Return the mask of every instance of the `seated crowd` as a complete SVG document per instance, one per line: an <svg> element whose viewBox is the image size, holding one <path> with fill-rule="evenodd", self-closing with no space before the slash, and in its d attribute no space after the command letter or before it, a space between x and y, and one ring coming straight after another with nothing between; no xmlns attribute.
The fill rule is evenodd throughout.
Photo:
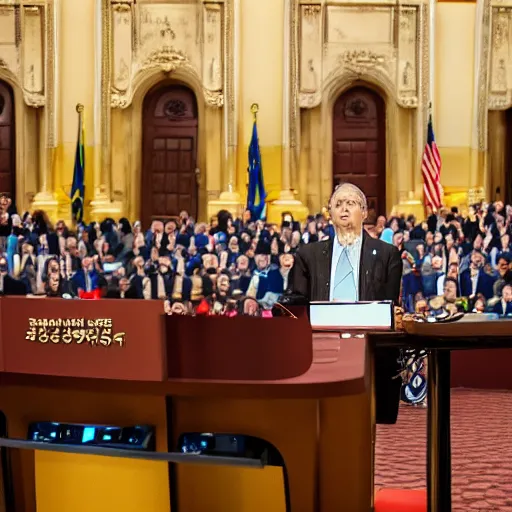
<svg viewBox="0 0 512 512"><path fill-rule="evenodd" d="M53 227L44 212L26 213L21 217L15 212L8 197L0 196L0 293L7 295L28 295L41 297L90 298L130 298L163 300L168 313L191 314L234 314L269 315L274 303L288 288L288 277L294 262L293 254L303 245L333 236L334 230L325 214L311 216L302 227L287 213L280 225L251 220L247 210L240 219L233 219L229 212L223 210L208 223L196 223L186 212L164 222L154 221L146 232L138 221L132 224L125 218L83 225L72 231L62 220ZM512 233L512 208L498 201L494 204L471 206L467 218L461 218L456 208L430 215L426 221L417 223L414 217L378 217L364 226L368 234L395 245L401 251L404 267L401 302L408 313L446 308L467 311L492 311L502 314L512 314L512 266L510 237Z"/></svg>

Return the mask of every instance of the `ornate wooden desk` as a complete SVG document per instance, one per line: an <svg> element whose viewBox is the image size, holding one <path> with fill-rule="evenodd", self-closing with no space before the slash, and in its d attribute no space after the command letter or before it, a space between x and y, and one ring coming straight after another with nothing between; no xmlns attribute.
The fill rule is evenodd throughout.
<svg viewBox="0 0 512 512"><path fill-rule="evenodd" d="M371 400L367 346L364 337L341 340L339 335L312 335L307 319L272 318L164 317L160 302L120 300L84 301L1 298L0 303L0 409L7 419L7 436L0 439L0 444L9 449L12 480L11 512L39 512L67 510L136 510L143 502L129 473L123 465L110 470L111 494L121 480L130 498L120 503L91 502L95 495L108 492L102 477L90 471L83 474L98 481L96 485L77 484L73 468L86 471L85 457L101 458L106 469L112 457L147 459L148 464L165 464L147 486L158 484L161 501L152 503L152 512L251 510L251 501L266 510L370 512L372 504L372 437ZM28 424L43 420L72 423L119 425L149 424L156 427L156 452L136 452L85 446L57 446L27 441ZM268 474L261 461L208 457L177 453L177 440L182 432L212 432L250 435L269 441L285 459L282 480L287 491L284 501L282 484L276 487L276 473ZM72 469L63 474L58 491L48 491L53 475L64 462ZM45 459L45 450L64 451L60 459ZM254 474L255 468L261 468L260 487L254 485ZM53 470L42 473L41 461ZM275 503L286 502L280 509Z"/></svg>

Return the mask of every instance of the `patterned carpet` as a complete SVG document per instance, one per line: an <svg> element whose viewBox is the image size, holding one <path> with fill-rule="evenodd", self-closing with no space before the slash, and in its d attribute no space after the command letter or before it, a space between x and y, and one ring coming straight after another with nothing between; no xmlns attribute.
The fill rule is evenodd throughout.
<svg viewBox="0 0 512 512"><path fill-rule="evenodd" d="M453 512L512 512L512 392L456 389L452 391L452 508ZM403 406L400 411L398 423L392 426L378 425L377 436L375 478L376 488L387 487L410 489L426 489L426 457L425 453L426 433L426 408Z"/></svg>

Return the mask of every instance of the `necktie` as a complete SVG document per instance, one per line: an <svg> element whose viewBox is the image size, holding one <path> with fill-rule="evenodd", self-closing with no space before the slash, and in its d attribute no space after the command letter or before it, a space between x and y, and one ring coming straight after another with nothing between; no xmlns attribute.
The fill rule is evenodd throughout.
<svg viewBox="0 0 512 512"><path fill-rule="evenodd" d="M90 273L86 271L85 274L85 279L86 291L89 292L91 291L92 287L91 278L89 274Z"/></svg>
<svg viewBox="0 0 512 512"><path fill-rule="evenodd" d="M354 278L353 268L348 257L347 250L343 249L337 265L334 281L333 299L337 301L354 302L357 300L357 291Z"/></svg>

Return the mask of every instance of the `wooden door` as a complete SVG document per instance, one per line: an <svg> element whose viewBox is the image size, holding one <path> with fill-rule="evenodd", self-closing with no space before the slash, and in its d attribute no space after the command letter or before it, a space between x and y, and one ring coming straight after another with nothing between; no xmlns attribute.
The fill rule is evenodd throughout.
<svg viewBox="0 0 512 512"><path fill-rule="evenodd" d="M14 202L15 199L15 151L14 106L12 90L6 83L0 81L0 193L8 193Z"/></svg>
<svg viewBox="0 0 512 512"><path fill-rule="evenodd" d="M164 220L177 215L184 209L193 217L197 217L197 196L196 161L198 129L197 104L194 93L186 87L173 85L158 89L149 93L144 102L143 117L143 153L141 219L147 228L152 220Z"/></svg>
<svg viewBox="0 0 512 512"><path fill-rule="evenodd" d="M362 87L356 87L341 95L335 103L333 117L333 186L343 182L347 182L357 185L365 194L368 201L369 216L386 214L386 188L385 172L386 168L385 123L385 107L383 99L372 90Z"/></svg>

